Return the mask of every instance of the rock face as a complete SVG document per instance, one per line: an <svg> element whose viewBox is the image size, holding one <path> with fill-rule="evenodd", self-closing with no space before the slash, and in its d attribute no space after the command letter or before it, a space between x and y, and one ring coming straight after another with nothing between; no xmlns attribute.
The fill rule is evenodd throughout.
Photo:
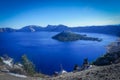
<svg viewBox="0 0 120 80"><path fill-rule="evenodd" d="M69 31L64 31L60 33L52 37L52 38L57 40L60 41L65 42L70 41L83 40L97 41L101 41L102 40L98 38L88 37L85 35L77 34L73 32Z"/></svg>

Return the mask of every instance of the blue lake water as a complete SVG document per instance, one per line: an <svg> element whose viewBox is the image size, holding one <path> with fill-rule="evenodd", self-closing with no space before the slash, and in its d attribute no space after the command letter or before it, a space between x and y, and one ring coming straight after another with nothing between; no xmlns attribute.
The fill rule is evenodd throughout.
<svg viewBox="0 0 120 80"><path fill-rule="evenodd" d="M82 40L71 42L61 42L51 39L52 36L58 33L56 32L36 32L32 33L26 32L14 32L12 33L0 33L0 55L6 54L11 57L14 58L16 62L20 61L23 54L26 54L31 61L35 64L36 68L36 70L49 75L53 74L54 71L60 71L60 64L62 64L63 68L68 71L72 71L73 69L74 64L76 64L81 65L83 61L84 58L89 58L87 59L91 62L94 61L97 57L102 56L106 51L106 46L110 43L116 40L117 38L116 36L112 36L108 35L91 33L84 33L87 34L89 36L101 38L104 40L102 42L92 41L80 41Z"/></svg>

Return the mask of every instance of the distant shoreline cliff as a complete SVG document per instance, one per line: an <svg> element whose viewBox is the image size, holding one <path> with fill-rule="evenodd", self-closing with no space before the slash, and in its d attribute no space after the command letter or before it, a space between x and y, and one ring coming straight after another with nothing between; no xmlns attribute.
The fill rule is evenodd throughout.
<svg viewBox="0 0 120 80"><path fill-rule="evenodd" d="M113 25L99 26L89 26L79 27L81 26L75 27L70 27L63 25L49 25L45 27L38 26L34 25L28 25L30 26L26 26L24 27L19 29L5 28L0 28L0 32L38 32L42 31L55 32L61 32L67 30L69 30L75 32L81 32L96 33L108 34L113 35L120 36L120 25Z"/></svg>

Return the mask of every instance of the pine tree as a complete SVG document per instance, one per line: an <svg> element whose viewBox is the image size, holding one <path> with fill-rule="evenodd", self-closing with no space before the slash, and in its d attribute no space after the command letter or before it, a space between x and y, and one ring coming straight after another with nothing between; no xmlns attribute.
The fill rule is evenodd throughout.
<svg viewBox="0 0 120 80"><path fill-rule="evenodd" d="M26 55L23 55L22 58L22 62L24 70L28 73L26 74L28 74L32 76L35 74L35 68L32 62L28 59Z"/></svg>

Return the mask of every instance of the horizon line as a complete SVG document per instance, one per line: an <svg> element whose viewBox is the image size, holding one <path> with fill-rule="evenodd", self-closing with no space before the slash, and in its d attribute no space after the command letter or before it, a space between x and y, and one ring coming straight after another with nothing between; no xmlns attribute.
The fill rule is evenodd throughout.
<svg viewBox="0 0 120 80"><path fill-rule="evenodd" d="M45 26L42 26L34 24L32 25L33 24L29 25L28 25L18 28L5 27L0 27L1 28L8 28L15 29L19 29L29 26L35 26L44 28L48 26L61 26L59 25L65 26L70 28L81 27L90 27L94 26L92 27L96 26L94 27L100 26L98 27L102 26L100 27L105 26L119 26L120 24L110 24L106 25L108 24L104 25L88 25L84 26L86 25L82 26L69 26L62 24L56 24L58 25L51 24L53 25L49 24Z"/></svg>

